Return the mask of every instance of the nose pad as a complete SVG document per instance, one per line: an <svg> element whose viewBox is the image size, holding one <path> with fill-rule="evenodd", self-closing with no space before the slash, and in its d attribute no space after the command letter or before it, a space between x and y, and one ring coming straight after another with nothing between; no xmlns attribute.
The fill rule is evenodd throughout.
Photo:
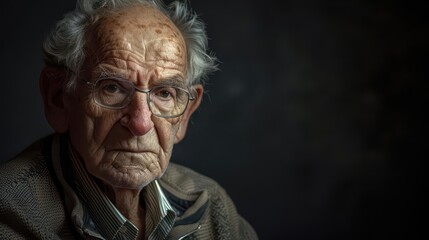
<svg viewBox="0 0 429 240"><path fill-rule="evenodd" d="M154 126L152 119L152 114L149 108L148 101L147 97L145 93L140 94L134 94L134 96L129 104L125 109L126 111L124 116L120 120L121 125L129 129L131 133L135 136L141 136L145 134L151 130Z"/></svg>

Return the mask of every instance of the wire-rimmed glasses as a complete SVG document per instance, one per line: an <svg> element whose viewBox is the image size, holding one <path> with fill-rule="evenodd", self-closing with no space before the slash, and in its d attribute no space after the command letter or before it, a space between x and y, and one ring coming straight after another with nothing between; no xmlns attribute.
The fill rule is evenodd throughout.
<svg viewBox="0 0 429 240"><path fill-rule="evenodd" d="M126 80L111 78L107 78L105 79L99 79L94 83L87 81L84 82L92 88L93 100L100 106L110 109L123 109L130 103L136 91L147 94L147 101L150 109L153 115L164 118L173 118L178 117L183 114L186 109L189 102L195 99L188 91L180 87L165 85L156 86L150 89L142 89L137 87L131 82Z"/></svg>

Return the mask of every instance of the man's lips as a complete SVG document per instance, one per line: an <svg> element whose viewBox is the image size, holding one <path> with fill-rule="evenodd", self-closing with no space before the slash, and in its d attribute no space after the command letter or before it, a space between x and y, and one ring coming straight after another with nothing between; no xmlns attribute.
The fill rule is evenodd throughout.
<svg viewBox="0 0 429 240"><path fill-rule="evenodd" d="M109 152L121 152L138 153L155 153L155 151L147 149L136 149L120 148L115 148L107 150Z"/></svg>

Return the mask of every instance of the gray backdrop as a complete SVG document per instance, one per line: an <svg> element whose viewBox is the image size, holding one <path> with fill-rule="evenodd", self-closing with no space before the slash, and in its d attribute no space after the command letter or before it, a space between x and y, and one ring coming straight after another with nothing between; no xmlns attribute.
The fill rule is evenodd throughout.
<svg viewBox="0 0 429 240"><path fill-rule="evenodd" d="M205 98L201 108L194 116L186 139L176 147L173 160L196 170L217 180L229 193L241 214L252 224L262 239L384 239L395 236L416 237L423 233L422 193L428 190L423 185L423 150L427 145L424 114L427 110L427 84L422 85L419 81L428 77L427 63L428 43L426 8L410 1L372 1L360 0L342 1L292 0L288 1L218 0L194 1L190 3L207 24L211 48L219 58L221 70L212 76L206 86ZM73 1L45 0L41 1L8 1L1 7L1 78L3 84L1 98L1 160L6 161L36 139L52 132L45 121L38 89L38 77L42 66L41 42L53 23L74 6Z"/></svg>

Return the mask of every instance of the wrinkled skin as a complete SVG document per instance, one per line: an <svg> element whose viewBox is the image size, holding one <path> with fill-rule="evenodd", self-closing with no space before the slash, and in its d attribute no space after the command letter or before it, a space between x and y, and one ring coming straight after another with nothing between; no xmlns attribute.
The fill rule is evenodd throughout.
<svg viewBox="0 0 429 240"><path fill-rule="evenodd" d="M155 179L161 176L168 164L179 124L179 118L167 119L152 116L148 106L146 94L140 93L135 94L132 101L128 107L122 110L110 110L95 104L87 90L85 84L79 84L77 93L82 93L69 101L70 111L69 131L73 146L85 161L86 166L89 172L111 186L123 188L140 189ZM139 7L100 19L88 32L88 56L98 56L91 57L85 62L82 74L83 79L94 82L102 75L118 75L125 79L132 81L136 86L146 89L158 84L163 80L170 79L185 82L186 62L186 52L184 42L174 25L160 13L151 8L147 9ZM137 17L144 14L145 18Z"/></svg>
<svg viewBox="0 0 429 240"><path fill-rule="evenodd" d="M82 82L78 83L75 94L62 93L62 103L55 103L55 86L49 82L49 70L45 70L41 77L41 88L45 103L46 114L49 122L57 132L68 132L74 149L82 159L89 173L104 182L104 190L122 213L129 218L139 227L143 226L143 210L139 208L139 194L142 188L162 175L167 168L174 144L184 137L189 117L198 106L201 98L202 86L196 85L197 100L190 102L186 111L181 117L170 119L160 118L152 115L148 106L146 93L135 93L131 102L126 108L119 110L112 110L101 107L94 102L89 88ZM80 77L87 81L94 82L101 77L112 76L119 77L132 82L139 88L148 89L167 80L175 80L186 86L186 47L182 36L175 26L160 12L148 6L133 6L100 19L87 31L86 58ZM58 110L52 110L54 105Z"/></svg>

